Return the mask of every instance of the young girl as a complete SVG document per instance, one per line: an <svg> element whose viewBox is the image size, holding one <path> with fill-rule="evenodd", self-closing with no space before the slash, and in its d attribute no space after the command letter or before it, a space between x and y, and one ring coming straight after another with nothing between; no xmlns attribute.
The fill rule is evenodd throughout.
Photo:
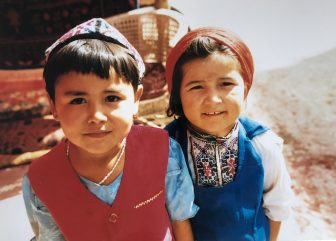
<svg viewBox="0 0 336 241"><path fill-rule="evenodd" d="M53 44L46 52L46 61L44 76L53 116L59 121L67 139L55 147L48 153L32 163L23 181L23 194L28 216L37 240L90 240L128 240L192 240L192 234L188 220L196 214L197 208L193 203L193 189L181 148L175 141L169 139L165 131L156 128L133 126L133 117L137 112L143 86L139 82L144 73L144 64L139 54L119 32L102 19L92 19L72 29Z"/></svg>
<svg viewBox="0 0 336 241"><path fill-rule="evenodd" d="M201 28L190 32L183 37L171 51L167 61L166 70L166 77L171 95L167 115L179 117L166 127L171 137L175 138L181 145L194 183L195 195L195 203L201 208L191 222L195 239L200 241L239 240L276 240L281 222L289 216L292 193L290 186L290 179L286 169L282 152L282 140L269 129L250 119L241 115L248 93L252 84L253 72L253 61L248 47L234 34L224 30L213 28Z"/></svg>

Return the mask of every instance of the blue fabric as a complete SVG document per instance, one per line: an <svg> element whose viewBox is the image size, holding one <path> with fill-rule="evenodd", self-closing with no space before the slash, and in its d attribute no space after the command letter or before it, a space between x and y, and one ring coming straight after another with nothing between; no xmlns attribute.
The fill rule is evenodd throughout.
<svg viewBox="0 0 336 241"><path fill-rule="evenodd" d="M264 174L261 158L252 145L251 139L255 136L263 133L269 129L245 117L239 118L238 148L239 152L238 159L238 166L237 175L234 181L222 187L208 187L194 186L195 194L195 203L201 208L197 214L191 221L195 239L201 241L215 241L228 240L232 241L249 240L255 240L260 241L269 240L269 222L262 207L263 182ZM181 143L184 153L187 153L186 123L182 120L176 120L166 127L171 137L175 138Z"/></svg>
<svg viewBox="0 0 336 241"><path fill-rule="evenodd" d="M168 212L171 220L184 220L195 216L199 208L194 203L194 197L192 181L189 175L186 163L180 145L174 140L170 138L169 147L169 157L166 176L165 178L166 184L166 203ZM23 183L22 187L24 200L28 217L34 232L37 235L36 240L63 241L64 239L48 210L31 189L28 177L25 175L23 179ZM115 198L122 179L122 173L109 185L105 186L101 186L82 177L81 179L85 186L98 198L102 201L110 205L112 204Z"/></svg>

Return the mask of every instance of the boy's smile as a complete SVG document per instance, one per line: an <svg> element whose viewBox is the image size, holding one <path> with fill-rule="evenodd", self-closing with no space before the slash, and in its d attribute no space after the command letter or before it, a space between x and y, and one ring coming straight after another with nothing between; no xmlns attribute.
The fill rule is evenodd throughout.
<svg viewBox="0 0 336 241"><path fill-rule="evenodd" d="M216 53L205 58L192 60L186 63L182 68L183 72L183 76L180 93L183 110L186 117L193 126L200 131L217 136L226 136L234 126L240 114L244 104L244 81L239 71L240 67L236 60L231 57Z"/></svg>
<svg viewBox="0 0 336 241"><path fill-rule="evenodd" d="M113 156L120 147L122 141L127 135L133 123L133 115L137 113L139 101L142 91L141 86L135 94L132 85L121 79L112 69L110 79L103 79L94 74L84 74L72 72L62 75L57 79L55 90L55 102L51 103L53 115L59 120L62 128L69 141L74 145L73 152L80 156L85 155L89 156L106 157Z"/></svg>
<svg viewBox="0 0 336 241"><path fill-rule="evenodd" d="M85 136L93 138L98 138L96 139L102 138L113 132L109 131L104 131L96 130L98 131L94 131L83 133L84 137Z"/></svg>

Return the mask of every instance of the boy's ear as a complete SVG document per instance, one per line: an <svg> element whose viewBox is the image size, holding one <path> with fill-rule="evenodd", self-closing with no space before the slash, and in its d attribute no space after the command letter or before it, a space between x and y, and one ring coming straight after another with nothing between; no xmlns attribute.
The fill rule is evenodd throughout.
<svg viewBox="0 0 336 241"><path fill-rule="evenodd" d="M135 93L135 101L134 99L135 103L134 112L133 114L137 114L139 109L139 105L140 99L143 93L143 85L141 84L137 86L139 87L138 88L136 92Z"/></svg>
<svg viewBox="0 0 336 241"><path fill-rule="evenodd" d="M51 113L56 121L57 119L58 121L58 117L54 102L48 95L48 99Z"/></svg>

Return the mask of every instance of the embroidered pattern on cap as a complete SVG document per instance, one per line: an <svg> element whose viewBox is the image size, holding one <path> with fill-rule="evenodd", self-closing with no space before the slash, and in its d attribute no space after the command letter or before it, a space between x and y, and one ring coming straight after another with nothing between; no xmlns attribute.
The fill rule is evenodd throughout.
<svg viewBox="0 0 336 241"><path fill-rule="evenodd" d="M145 70L145 66L143 61L139 53L118 30L109 24L104 19L100 18L94 18L87 21L73 28L63 35L50 46L45 52L45 57L47 61L50 54L56 47L69 40L73 38L74 40L81 35L85 35L90 36L95 39L100 39L99 37L100 35L104 41L110 39L115 41L126 47L133 55L137 63L140 75L140 77L143 77Z"/></svg>

